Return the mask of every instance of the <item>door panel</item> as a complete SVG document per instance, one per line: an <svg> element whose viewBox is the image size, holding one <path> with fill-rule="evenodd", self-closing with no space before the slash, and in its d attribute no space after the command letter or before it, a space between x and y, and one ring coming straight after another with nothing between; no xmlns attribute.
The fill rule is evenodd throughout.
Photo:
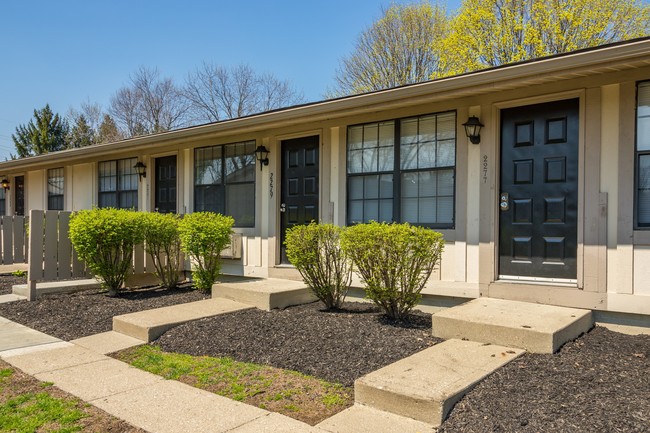
<svg viewBox="0 0 650 433"><path fill-rule="evenodd" d="M576 280L577 269L578 152L579 130L579 101L575 99L503 110L501 114L501 166L499 276L512 276L527 279L557 279Z"/></svg>
<svg viewBox="0 0 650 433"><path fill-rule="evenodd" d="M285 233L288 228L302 224L309 224L312 220L319 221L319 136L301 138L282 141L282 170L281 177L282 181L281 194L281 263L288 263L284 246Z"/></svg>
<svg viewBox="0 0 650 433"><path fill-rule="evenodd" d="M177 159L175 155L155 159L155 202L154 207L157 212L166 213L177 213Z"/></svg>

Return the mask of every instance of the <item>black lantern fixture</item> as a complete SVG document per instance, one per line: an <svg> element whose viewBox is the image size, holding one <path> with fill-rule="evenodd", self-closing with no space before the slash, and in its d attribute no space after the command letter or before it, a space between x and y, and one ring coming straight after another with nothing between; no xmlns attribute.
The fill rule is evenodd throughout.
<svg viewBox="0 0 650 433"><path fill-rule="evenodd" d="M257 159L260 163L260 169L261 171L263 166L268 166L269 162L268 156L269 152L264 145L260 145L256 148L255 153L256 153Z"/></svg>
<svg viewBox="0 0 650 433"><path fill-rule="evenodd" d="M463 124L467 136L472 144L480 144L480 129L484 126L476 116L471 116L466 123Z"/></svg>
<svg viewBox="0 0 650 433"><path fill-rule="evenodd" d="M145 177L146 177L146 166L140 161L138 161L133 167L139 176L140 180Z"/></svg>
<svg viewBox="0 0 650 433"><path fill-rule="evenodd" d="M8 179L9 178L4 177L0 182L0 186L6 191L10 188L10 183Z"/></svg>

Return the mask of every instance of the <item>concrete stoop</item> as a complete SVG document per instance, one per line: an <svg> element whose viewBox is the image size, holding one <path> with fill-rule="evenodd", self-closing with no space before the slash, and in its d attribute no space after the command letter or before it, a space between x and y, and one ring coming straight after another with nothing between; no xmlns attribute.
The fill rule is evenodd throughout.
<svg viewBox="0 0 650 433"><path fill-rule="evenodd" d="M36 283L36 289L37 295L61 293L68 293L85 290L102 288L100 282L93 278L89 279L69 280L62 281L42 282ZM25 297L28 296L28 285L25 284L12 285L12 294Z"/></svg>
<svg viewBox="0 0 650 433"><path fill-rule="evenodd" d="M317 300L306 284L300 281L296 281L272 278L262 279L238 277L230 277L224 276L219 283L212 285L212 297L228 299L250 305L262 310L269 311L273 309L280 309L295 305L309 303Z"/></svg>
<svg viewBox="0 0 650 433"><path fill-rule="evenodd" d="M151 342L173 327L192 321L225 313L252 308L251 306L230 300L216 298L148 310L113 317L113 331L147 342Z"/></svg>
<svg viewBox="0 0 650 433"><path fill-rule="evenodd" d="M418 421L436 427L442 423L453 407L472 387L497 369L521 355L523 350L482 343L452 339L431 347L367 375L355 381L355 403Z"/></svg>
<svg viewBox="0 0 650 433"><path fill-rule="evenodd" d="M435 313L432 317L433 336L445 339L462 339L519 348L535 353L554 353L565 343L572 340L592 328L594 323L591 311L587 310L489 298L478 298L459 306Z"/></svg>

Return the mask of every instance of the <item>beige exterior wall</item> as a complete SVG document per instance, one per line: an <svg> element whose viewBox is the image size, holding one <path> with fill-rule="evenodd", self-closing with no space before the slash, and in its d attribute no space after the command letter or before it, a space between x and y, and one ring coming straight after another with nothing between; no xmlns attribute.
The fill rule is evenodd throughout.
<svg viewBox="0 0 650 433"><path fill-rule="evenodd" d="M295 271L279 264L279 219L281 175L280 147L283 140L314 135L320 137L320 220L341 225L346 222L346 128L351 125L454 110L457 115L456 211L454 229L443 231L447 242L441 264L429 281L425 293L442 296L467 297L490 296L553 304L650 315L650 231L635 231L633 226L635 95L637 81L650 79L650 66L571 77L569 73L565 79L546 80L540 75L538 84L489 91L492 83L474 93L468 91L451 98L439 93L356 109L315 121L283 122L231 133L226 129L191 138L166 140L165 144L147 144L141 148L97 155L88 154L66 166L66 208L70 210L89 208L97 203L97 161L137 156L147 167L147 177L140 182L139 205L141 210L153 210L153 164L155 158L174 154L178 159L178 193L179 213L190 212L193 207L193 148L251 140L270 149L269 165L256 170L256 223L254 228L235 229L243 235L241 260L225 261L224 272L252 276L296 276ZM580 101L580 168L577 285L516 284L498 281L498 226L497 199L499 190L500 114L501 109L577 97ZM26 173L27 207L42 208L46 202L45 174L48 166L44 161L39 168ZM480 145L469 144L461 124L471 115L478 116L485 125Z"/></svg>

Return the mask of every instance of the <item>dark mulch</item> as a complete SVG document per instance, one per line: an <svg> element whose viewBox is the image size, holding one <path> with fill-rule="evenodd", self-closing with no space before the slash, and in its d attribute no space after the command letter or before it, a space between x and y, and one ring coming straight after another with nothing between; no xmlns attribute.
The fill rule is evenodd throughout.
<svg viewBox="0 0 650 433"><path fill-rule="evenodd" d="M143 288L122 293L116 297L107 297L102 290L89 290L67 294L45 295L32 302L22 301L0 304L0 316L64 340L71 340L82 337L111 330L113 316L178 304L196 301L209 298L209 294L198 291L186 286L173 291L169 291L156 288ZM7 277L0 277L1 281Z"/></svg>
<svg viewBox="0 0 650 433"><path fill-rule="evenodd" d="M596 327L589 333L566 345L555 355L527 354L500 369L478 385L456 405L449 418L442 426L438 433L476 432L650 432L650 336L630 336L613 332L601 327Z"/></svg>
<svg viewBox="0 0 650 433"><path fill-rule="evenodd" d="M411 315L408 322L393 322L383 316L375 306L365 303L345 303L343 310L332 312L322 311L322 303L313 303L269 312L257 310L248 310L222 315L185 324L169 331L156 341L165 351L195 355L228 356L240 361L259 363L298 371L349 386L359 377L442 341L431 336L431 315L417 312Z"/></svg>
<svg viewBox="0 0 650 433"><path fill-rule="evenodd" d="M26 276L22 277L18 277L10 274L0 274L0 295L11 294L13 285L22 284L26 284L27 280Z"/></svg>

